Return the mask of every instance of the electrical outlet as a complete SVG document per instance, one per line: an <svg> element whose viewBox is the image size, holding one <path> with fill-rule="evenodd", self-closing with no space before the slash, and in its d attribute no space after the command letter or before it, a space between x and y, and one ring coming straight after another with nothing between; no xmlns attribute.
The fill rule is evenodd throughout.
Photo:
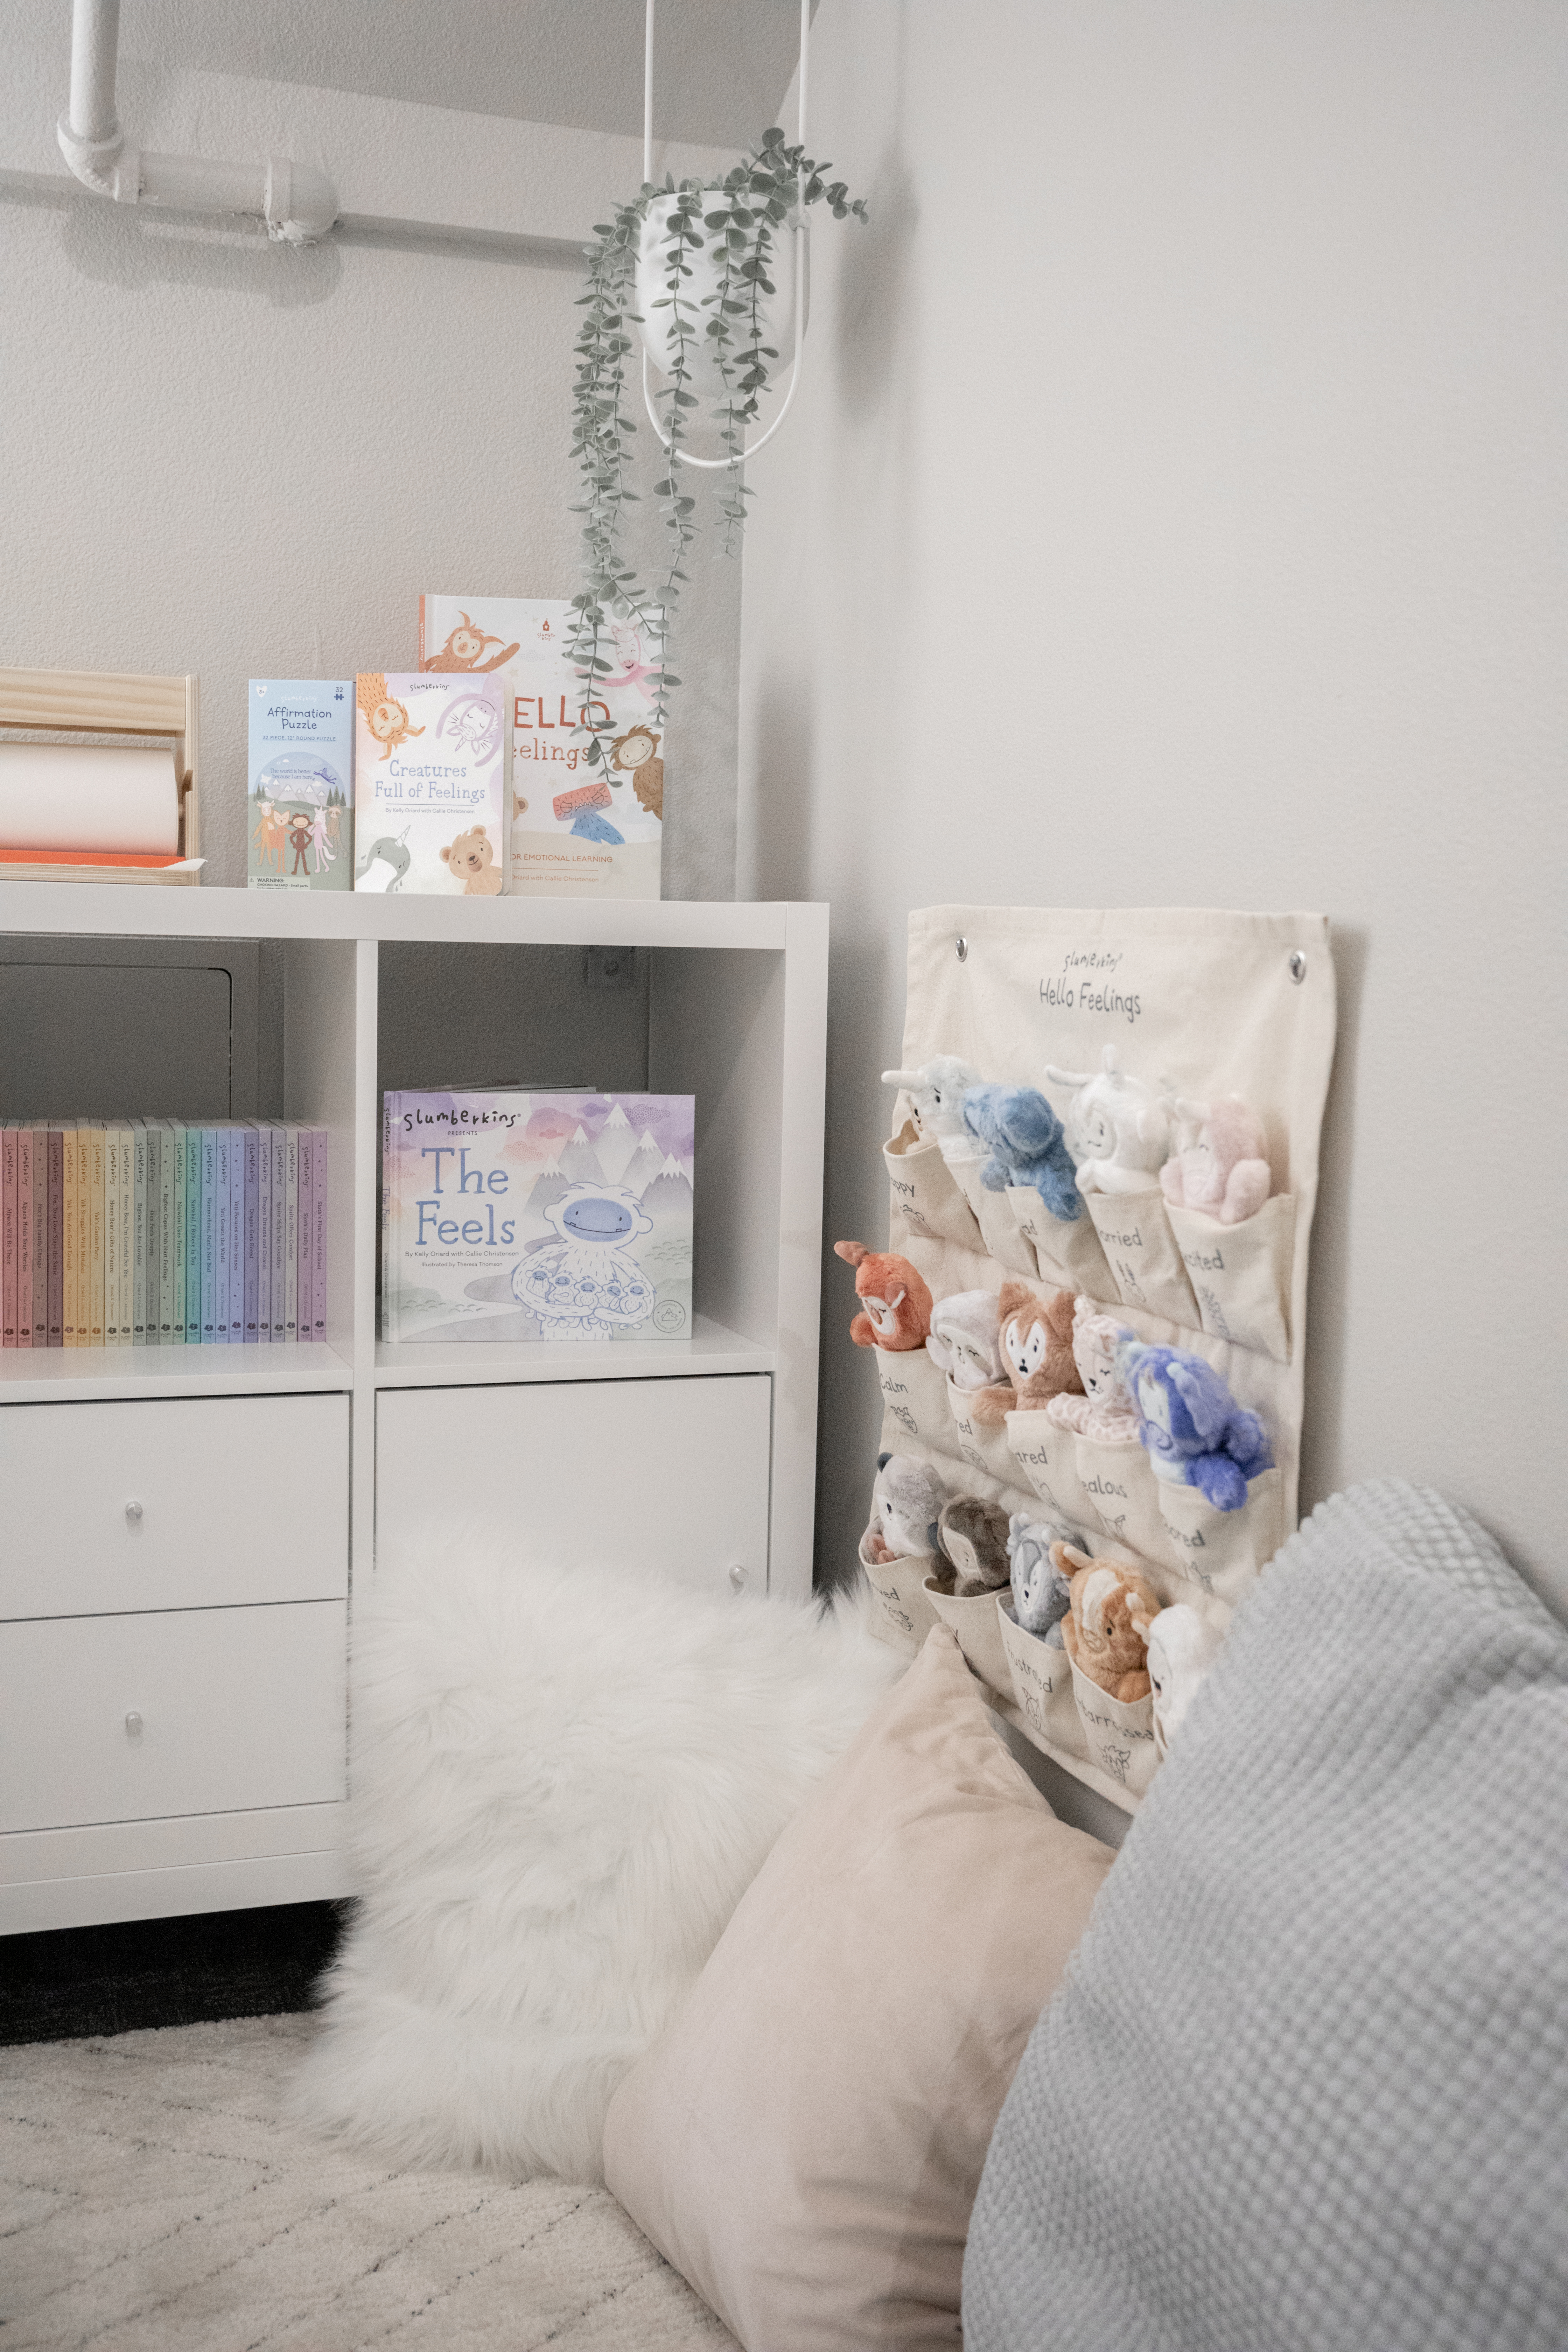
<svg viewBox="0 0 1568 2352"><path fill-rule="evenodd" d="M637 950L630 947L605 947L589 946L584 953L584 982L589 990L605 992L629 990L635 984Z"/></svg>

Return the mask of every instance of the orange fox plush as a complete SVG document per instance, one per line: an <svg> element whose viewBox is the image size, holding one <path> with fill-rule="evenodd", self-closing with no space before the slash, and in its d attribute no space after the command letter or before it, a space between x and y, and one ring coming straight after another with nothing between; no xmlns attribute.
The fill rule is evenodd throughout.
<svg viewBox="0 0 1568 2352"><path fill-rule="evenodd" d="M1043 1409L1056 1394L1082 1392L1082 1383L1073 1352L1074 1296L1064 1288L1045 1301L1026 1283L1013 1281L1004 1284L998 1299L1000 1348L1012 1386L985 1388L977 1393L970 1410L983 1424L999 1424L1010 1410Z"/></svg>
<svg viewBox="0 0 1568 2352"><path fill-rule="evenodd" d="M901 1255L872 1253L858 1242L839 1241L834 1244L835 1253L857 1268L856 1288L865 1309L851 1321L850 1335L857 1346L879 1348L889 1351L908 1351L922 1347L929 1333L933 1302L928 1286L914 1265Z"/></svg>

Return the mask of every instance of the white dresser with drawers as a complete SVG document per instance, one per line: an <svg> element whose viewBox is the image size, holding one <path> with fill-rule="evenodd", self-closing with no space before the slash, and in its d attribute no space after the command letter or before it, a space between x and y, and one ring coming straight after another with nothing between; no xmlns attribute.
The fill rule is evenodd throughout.
<svg viewBox="0 0 1568 2352"><path fill-rule="evenodd" d="M826 961L826 909L803 906L425 899L0 883L0 935L281 941L285 982L282 1114L330 1131L331 1307L325 1341L300 1346L0 1351L0 1933L333 1896L348 1887L342 1845L354 1593L383 1562L482 1544L497 1555L641 1562L714 1591L811 1590ZM380 949L387 940L514 952L524 980L531 948L582 944L590 920L648 956L645 1086L697 1096L695 1329L688 1339L606 1347L391 1347L375 1335ZM37 1104L0 1100L0 1115L31 1117ZM519 1013L518 1058L528 1063L527 1011Z"/></svg>

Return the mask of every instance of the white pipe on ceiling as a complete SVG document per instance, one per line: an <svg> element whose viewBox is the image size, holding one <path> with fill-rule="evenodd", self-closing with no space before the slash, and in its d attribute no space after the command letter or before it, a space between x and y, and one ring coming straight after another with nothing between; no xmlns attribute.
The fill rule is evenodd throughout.
<svg viewBox="0 0 1568 2352"><path fill-rule="evenodd" d="M140 151L127 141L114 108L120 0L74 0L69 111L59 119L57 133L61 152L76 177L95 193L119 203L162 205L183 211L253 216L264 220L269 237L297 245L318 241L328 234L339 214L337 192L324 173L278 156L247 164Z"/></svg>

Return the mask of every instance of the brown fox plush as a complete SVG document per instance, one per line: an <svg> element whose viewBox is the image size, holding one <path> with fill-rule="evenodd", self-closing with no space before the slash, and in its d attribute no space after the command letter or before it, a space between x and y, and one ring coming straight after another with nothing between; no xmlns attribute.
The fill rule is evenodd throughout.
<svg viewBox="0 0 1568 2352"><path fill-rule="evenodd" d="M857 1346L879 1348L888 1351L908 1351L922 1347L930 1330L933 1302L928 1286L913 1264L898 1254L870 1252L858 1242L840 1241L834 1244L835 1253L857 1268L856 1288L865 1308L853 1318L849 1334Z"/></svg>
<svg viewBox="0 0 1568 2352"><path fill-rule="evenodd" d="M1074 1296L1064 1288L1045 1301L1026 1284L1012 1280L1003 1286L998 1300L1000 1349L1012 1386L985 1388L975 1394L971 1410L977 1420L985 1424L1000 1423L1010 1410L1043 1409L1058 1393L1082 1393L1082 1382L1073 1353Z"/></svg>

